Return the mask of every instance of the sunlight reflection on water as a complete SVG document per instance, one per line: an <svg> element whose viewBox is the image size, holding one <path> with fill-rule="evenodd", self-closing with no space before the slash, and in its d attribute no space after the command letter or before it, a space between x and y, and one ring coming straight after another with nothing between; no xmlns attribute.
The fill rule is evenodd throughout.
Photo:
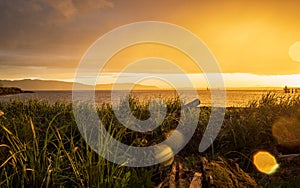
<svg viewBox="0 0 300 188"><path fill-rule="evenodd" d="M57 101L68 102L72 102L72 91L70 90L68 91L35 91L35 93L25 93L21 94L4 96L0 96L0 101L8 101L12 99L18 98L22 100L26 100L28 99L35 98L43 100L48 100L49 103L54 103ZM230 90L226 91L227 99L226 103L226 107L233 107L231 106L239 107L243 107L247 106L248 102L252 100L258 100L262 95L267 93L269 91L259 90ZM133 95L138 97L139 99L144 100L151 98L160 96L164 98L173 98L177 95L175 91L162 90L164 91L153 91L141 90L139 91L134 91ZM96 98L95 100L98 105L101 105L102 103L106 103L111 101L111 92L106 90L102 91L97 90L95 94ZM210 91L203 90L199 90L198 93L199 98L201 101L201 106L211 106L211 100ZM189 91L185 91L183 98L186 99L186 102L193 100L189 94ZM123 91L119 91L119 93L122 97ZM276 91L276 93L284 93L281 91ZM117 103L120 101L112 100L112 101ZM84 100L84 91L82 97Z"/></svg>

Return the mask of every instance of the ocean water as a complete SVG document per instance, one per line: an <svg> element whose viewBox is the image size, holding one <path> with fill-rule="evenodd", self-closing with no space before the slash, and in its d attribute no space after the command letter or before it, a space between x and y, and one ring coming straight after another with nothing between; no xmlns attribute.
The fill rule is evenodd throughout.
<svg viewBox="0 0 300 188"><path fill-rule="evenodd" d="M25 93L21 94L13 95L0 96L0 102L9 102L9 101L17 98L21 100L25 100L32 99L36 98L42 100L46 100L50 103L55 103L56 101L67 102L72 102L72 91L33 91L36 93ZM243 107L247 106L250 101L256 100L260 99L263 94L266 94L271 91L261 90L227 90L226 93L226 104L220 104L220 106L231 107ZM140 100L146 100L154 98L173 98L179 95L174 91L165 91L167 90L159 91L153 91L141 90L139 91L134 91L132 94ZM201 103L200 106L211 106L212 102L211 97L211 92L206 90L198 90L198 96L193 95L193 91L181 91L180 96L183 101L188 102L196 98L200 99ZM98 106L104 103L117 103L124 97L125 91L114 91L116 98L111 98L111 91L95 91L95 102ZM81 100L91 99L83 91L80 96ZM281 95L287 95L282 91L278 90L274 90L275 93Z"/></svg>

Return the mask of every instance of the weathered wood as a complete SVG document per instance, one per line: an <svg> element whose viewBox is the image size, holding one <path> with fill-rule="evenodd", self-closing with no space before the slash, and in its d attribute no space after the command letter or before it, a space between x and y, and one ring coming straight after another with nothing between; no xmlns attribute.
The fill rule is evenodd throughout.
<svg viewBox="0 0 300 188"><path fill-rule="evenodd" d="M172 188L176 188L176 180L177 166L177 162L175 161L172 166L172 168L169 180L169 187Z"/></svg>
<svg viewBox="0 0 300 188"><path fill-rule="evenodd" d="M166 187L178 188L179 187L199 188L203 187L207 188L212 187L225 187L232 188L239 187L243 188L260 187L251 176L250 176L241 169L239 167L237 163L232 160L228 160L228 162L221 158L215 161L208 161L206 158L202 157L200 161L200 165L196 165L195 168L184 168L184 163L176 160L175 161L172 166L171 174L169 176L167 181L164 180L162 184L159 185L159 188Z"/></svg>
<svg viewBox="0 0 300 188"><path fill-rule="evenodd" d="M186 177L182 162L179 162L178 165L178 178L179 176L178 184L178 188L185 188L189 186L189 183Z"/></svg>
<svg viewBox="0 0 300 188"><path fill-rule="evenodd" d="M194 100L188 103L181 106L181 108L173 112L172 115L174 117L177 119L179 119L180 116L182 111L186 113L189 109L199 107L200 103L201 103L199 99L194 99Z"/></svg>
<svg viewBox="0 0 300 188"><path fill-rule="evenodd" d="M300 157L300 154L289 154L285 155L279 155L278 158L280 160L285 159L289 161L294 159L295 158Z"/></svg>
<svg viewBox="0 0 300 188"><path fill-rule="evenodd" d="M181 110L186 111L190 108L194 108L199 106L200 104L200 100L198 99L194 99L194 100L182 106L181 109L178 110L172 113L172 117L173 116L176 118L180 117L180 112ZM153 131L148 131L146 132L142 133L145 135L153 135ZM173 130L171 130L170 133L167 133L167 134L171 135L170 134Z"/></svg>
<svg viewBox="0 0 300 188"><path fill-rule="evenodd" d="M200 106L200 100L198 99L194 99L194 100L186 104L182 107L182 110L185 110L189 108L193 108L198 106L199 104Z"/></svg>
<svg viewBox="0 0 300 188"><path fill-rule="evenodd" d="M201 188L202 186L202 182L203 178L201 173L197 172L195 172L194 176L190 184L189 188Z"/></svg>

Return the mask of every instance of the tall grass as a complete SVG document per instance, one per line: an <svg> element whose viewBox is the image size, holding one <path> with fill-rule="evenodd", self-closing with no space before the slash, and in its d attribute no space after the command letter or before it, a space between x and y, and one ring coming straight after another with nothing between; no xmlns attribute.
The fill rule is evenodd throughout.
<svg viewBox="0 0 300 188"><path fill-rule="evenodd" d="M24 102L15 100L8 103L0 103L0 110L5 113L0 118L0 187L153 187L161 181L167 175L168 167L163 172L158 165L145 168L130 168L112 163L101 157L88 146L78 130L73 114L71 104L57 103L49 105L46 101L30 100ZM200 117L196 131L188 145L179 153L178 157L187 158L199 155L204 155L210 158L214 158L221 155L230 158L238 159L237 161L244 170L250 172L254 170L251 164L251 155L258 150L273 150L277 144L272 134L271 127L279 117L290 115L300 108L300 97L282 96L269 93L257 101L253 101L245 108L227 108L222 129L212 147L204 153L200 154L197 150L210 116L210 107L201 107ZM180 118L174 116L175 112L180 109L181 103L177 97L173 99L165 99L168 114L161 126L154 130L151 134L139 133L130 130L123 126L116 118L110 105L105 104L97 109L100 118L109 133L122 142L130 145L139 146L153 145L164 140L167 133L176 127ZM147 119L150 115L148 110L149 102L145 101L140 102L137 98L129 98L130 107L135 117L139 119Z"/></svg>
<svg viewBox="0 0 300 188"><path fill-rule="evenodd" d="M0 149L0 186L13 187L60 187L129 187L143 184L144 187L153 187L153 173L157 166L146 168L129 168L109 162L93 151L83 140L77 127L73 116L71 104L56 103L51 105L45 101L31 100L24 102L18 100L14 100L9 103L0 103L0 109L5 113L0 119L1 130L0 135L1 142ZM102 122L107 129L107 131L117 139L127 144L140 146L148 144L158 133L151 135L140 134L128 130L117 121L110 105L104 105L97 110ZM130 97L130 106L135 116L142 119L148 116L147 108L149 104L145 103L141 103ZM178 101L174 99L174 100L167 101L168 111L170 114L180 107ZM161 132L165 129L170 130L172 124L174 128L173 122L166 121L164 128L156 131ZM139 141L141 140L147 141L144 143Z"/></svg>
<svg viewBox="0 0 300 188"><path fill-rule="evenodd" d="M267 150L274 154L278 154L276 147L278 144L272 133L272 127L277 120L283 117L289 117L296 114L294 113L300 110L300 95L280 95L272 93L267 93L260 98L259 100L250 102L247 108L231 108L226 111L226 117L221 131L215 143L217 151L228 158L239 158L239 163L243 168L244 170L249 171L253 170L251 163L252 154L259 150Z"/></svg>

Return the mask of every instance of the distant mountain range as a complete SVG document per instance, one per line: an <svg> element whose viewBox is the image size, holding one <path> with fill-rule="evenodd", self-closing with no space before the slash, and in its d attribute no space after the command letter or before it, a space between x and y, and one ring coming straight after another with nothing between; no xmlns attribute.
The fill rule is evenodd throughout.
<svg viewBox="0 0 300 188"><path fill-rule="evenodd" d="M22 89L23 90L72 90L73 86L73 82L56 81L50 80L26 79L22 79L24 80L0 80L0 86L9 87L17 87ZM284 88L278 87L234 87L230 88L227 88L227 90L281 90ZM169 90L171 89L162 88L155 86L144 85L140 84L136 84L134 88L136 90ZM116 84L99 84L97 85L96 86L96 90L111 90L112 86L116 87ZM117 84L117 88L122 88L120 89L128 88L132 85L129 83L120 83L122 84ZM91 89L91 87L87 85L81 84L78 85L83 89ZM182 87L184 88L180 88L180 90L191 90L191 88L186 88ZM210 90L207 88L196 88L199 90ZM219 89L215 89L213 90L217 90Z"/></svg>
<svg viewBox="0 0 300 188"><path fill-rule="evenodd" d="M50 80L39 80L26 79L22 80L12 80L14 81L8 80L0 80L0 86L11 87L17 87L22 89L23 90L72 90L73 86L73 82L56 81ZM150 86L146 85L136 84L134 88L134 89L139 90L160 90L161 88L154 86ZM114 84L97 84L96 87L97 90L111 90L113 85ZM123 83L116 85L119 86L117 87L122 89L126 88L132 84L129 83ZM91 87L87 85L81 84L78 85L83 89L91 89Z"/></svg>

